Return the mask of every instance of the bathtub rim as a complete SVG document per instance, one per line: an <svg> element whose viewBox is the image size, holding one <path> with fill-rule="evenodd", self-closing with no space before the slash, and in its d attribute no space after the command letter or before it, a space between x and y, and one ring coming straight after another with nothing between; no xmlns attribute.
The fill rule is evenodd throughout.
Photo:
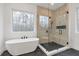
<svg viewBox="0 0 79 59"><path fill-rule="evenodd" d="M4 43L7 44L19 43L26 42L38 41L39 41L39 38L28 38L26 39L14 39L8 40Z"/></svg>

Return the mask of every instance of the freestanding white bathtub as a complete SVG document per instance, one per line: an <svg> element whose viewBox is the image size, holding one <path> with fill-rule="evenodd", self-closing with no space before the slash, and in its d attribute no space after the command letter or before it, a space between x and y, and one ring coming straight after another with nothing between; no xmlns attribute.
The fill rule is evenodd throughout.
<svg viewBox="0 0 79 59"><path fill-rule="evenodd" d="M6 48L10 54L14 55L18 55L31 52L35 51L35 50L37 47L39 43L39 39L37 38L28 38L26 39L15 39L6 41L5 45L6 43Z"/></svg>

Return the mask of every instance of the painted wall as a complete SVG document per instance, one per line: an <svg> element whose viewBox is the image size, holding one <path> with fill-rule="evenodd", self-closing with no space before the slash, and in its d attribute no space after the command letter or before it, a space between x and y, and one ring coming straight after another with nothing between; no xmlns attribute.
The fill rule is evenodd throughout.
<svg viewBox="0 0 79 59"><path fill-rule="evenodd" d="M4 50L4 44L3 31L3 4L0 4L0 55Z"/></svg>
<svg viewBox="0 0 79 59"><path fill-rule="evenodd" d="M75 49L79 50L79 33L76 32L76 26L77 22L76 24L77 16L77 8L79 8L79 4L77 3L75 4L74 2L73 4L69 4L69 37L70 47L74 48Z"/></svg>
<svg viewBox="0 0 79 59"><path fill-rule="evenodd" d="M36 26L37 28L36 24L36 20L37 12L36 14L37 9L36 11L36 6L33 4L26 4L22 3L24 4L20 3L16 3L8 4L10 3L6 4L5 3L4 9L5 7L4 12L4 39L6 40L17 39L23 37L21 36L33 37L37 37L37 33ZM12 9L24 11L27 11L33 13L35 17L34 18L35 21L34 26L34 31L20 32L13 32L12 29L12 22L11 24L12 20Z"/></svg>

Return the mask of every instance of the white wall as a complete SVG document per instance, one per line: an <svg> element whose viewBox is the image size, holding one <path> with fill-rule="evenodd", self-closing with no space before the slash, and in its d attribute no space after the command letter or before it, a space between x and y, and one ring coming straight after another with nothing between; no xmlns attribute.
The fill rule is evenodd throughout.
<svg viewBox="0 0 79 59"><path fill-rule="evenodd" d="M76 12L77 10L78 7L79 9L79 4L75 3L77 4L69 4L69 25L70 23L69 28L69 35L70 33L69 40L70 38L69 42L70 40L70 46L75 49L79 50L79 33L76 33L75 29L76 31L75 25L76 27L76 22L75 22L77 18Z"/></svg>
<svg viewBox="0 0 79 59"><path fill-rule="evenodd" d="M4 44L3 33L3 4L0 4L0 55L3 51L4 49L4 45L3 47Z"/></svg>
<svg viewBox="0 0 79 59"><path fill-rule="evenodd" d="M31 4L26 4L22 3L24 4L20 3L15 4L17 3L13 4L5 4L5 5L4 9L5 7L4 12L4 36L5 40L7 40L11 39L9 40L17 38L21 38L21 37L26 35L28 37L37 37L36 23L36 19L37 13L36 12L37 10L35 5ZM32 13L36 16L34 17L35 21L34 26L34 31L30 32L12 32L12 23L11 25L12 17L12 9L18 10L27 11Z"/></svg>

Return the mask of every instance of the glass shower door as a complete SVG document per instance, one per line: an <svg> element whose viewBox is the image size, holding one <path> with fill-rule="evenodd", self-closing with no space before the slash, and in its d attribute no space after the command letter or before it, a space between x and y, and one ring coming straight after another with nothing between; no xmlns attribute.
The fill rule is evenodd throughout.
<svg viewBox="0 0 79 59"><path fill-rule="evenodd" d="M50 10L48 7L48 13L47 11L48 15L49 16L45 16L43 15L44 16L39 16L39 25L38 29L39 31L38 32L39 36L38 36L40 39L40 48L48 55L53 54L54 50L56 54L57 53L63 51L63 49L66 50L65 48L67 44L68 46L68 13L65 11L63 14L59 13L62 15L58 15L58 12L57 15L55 11L55 15L54 19L51 15L50 17Z"/></svg>

